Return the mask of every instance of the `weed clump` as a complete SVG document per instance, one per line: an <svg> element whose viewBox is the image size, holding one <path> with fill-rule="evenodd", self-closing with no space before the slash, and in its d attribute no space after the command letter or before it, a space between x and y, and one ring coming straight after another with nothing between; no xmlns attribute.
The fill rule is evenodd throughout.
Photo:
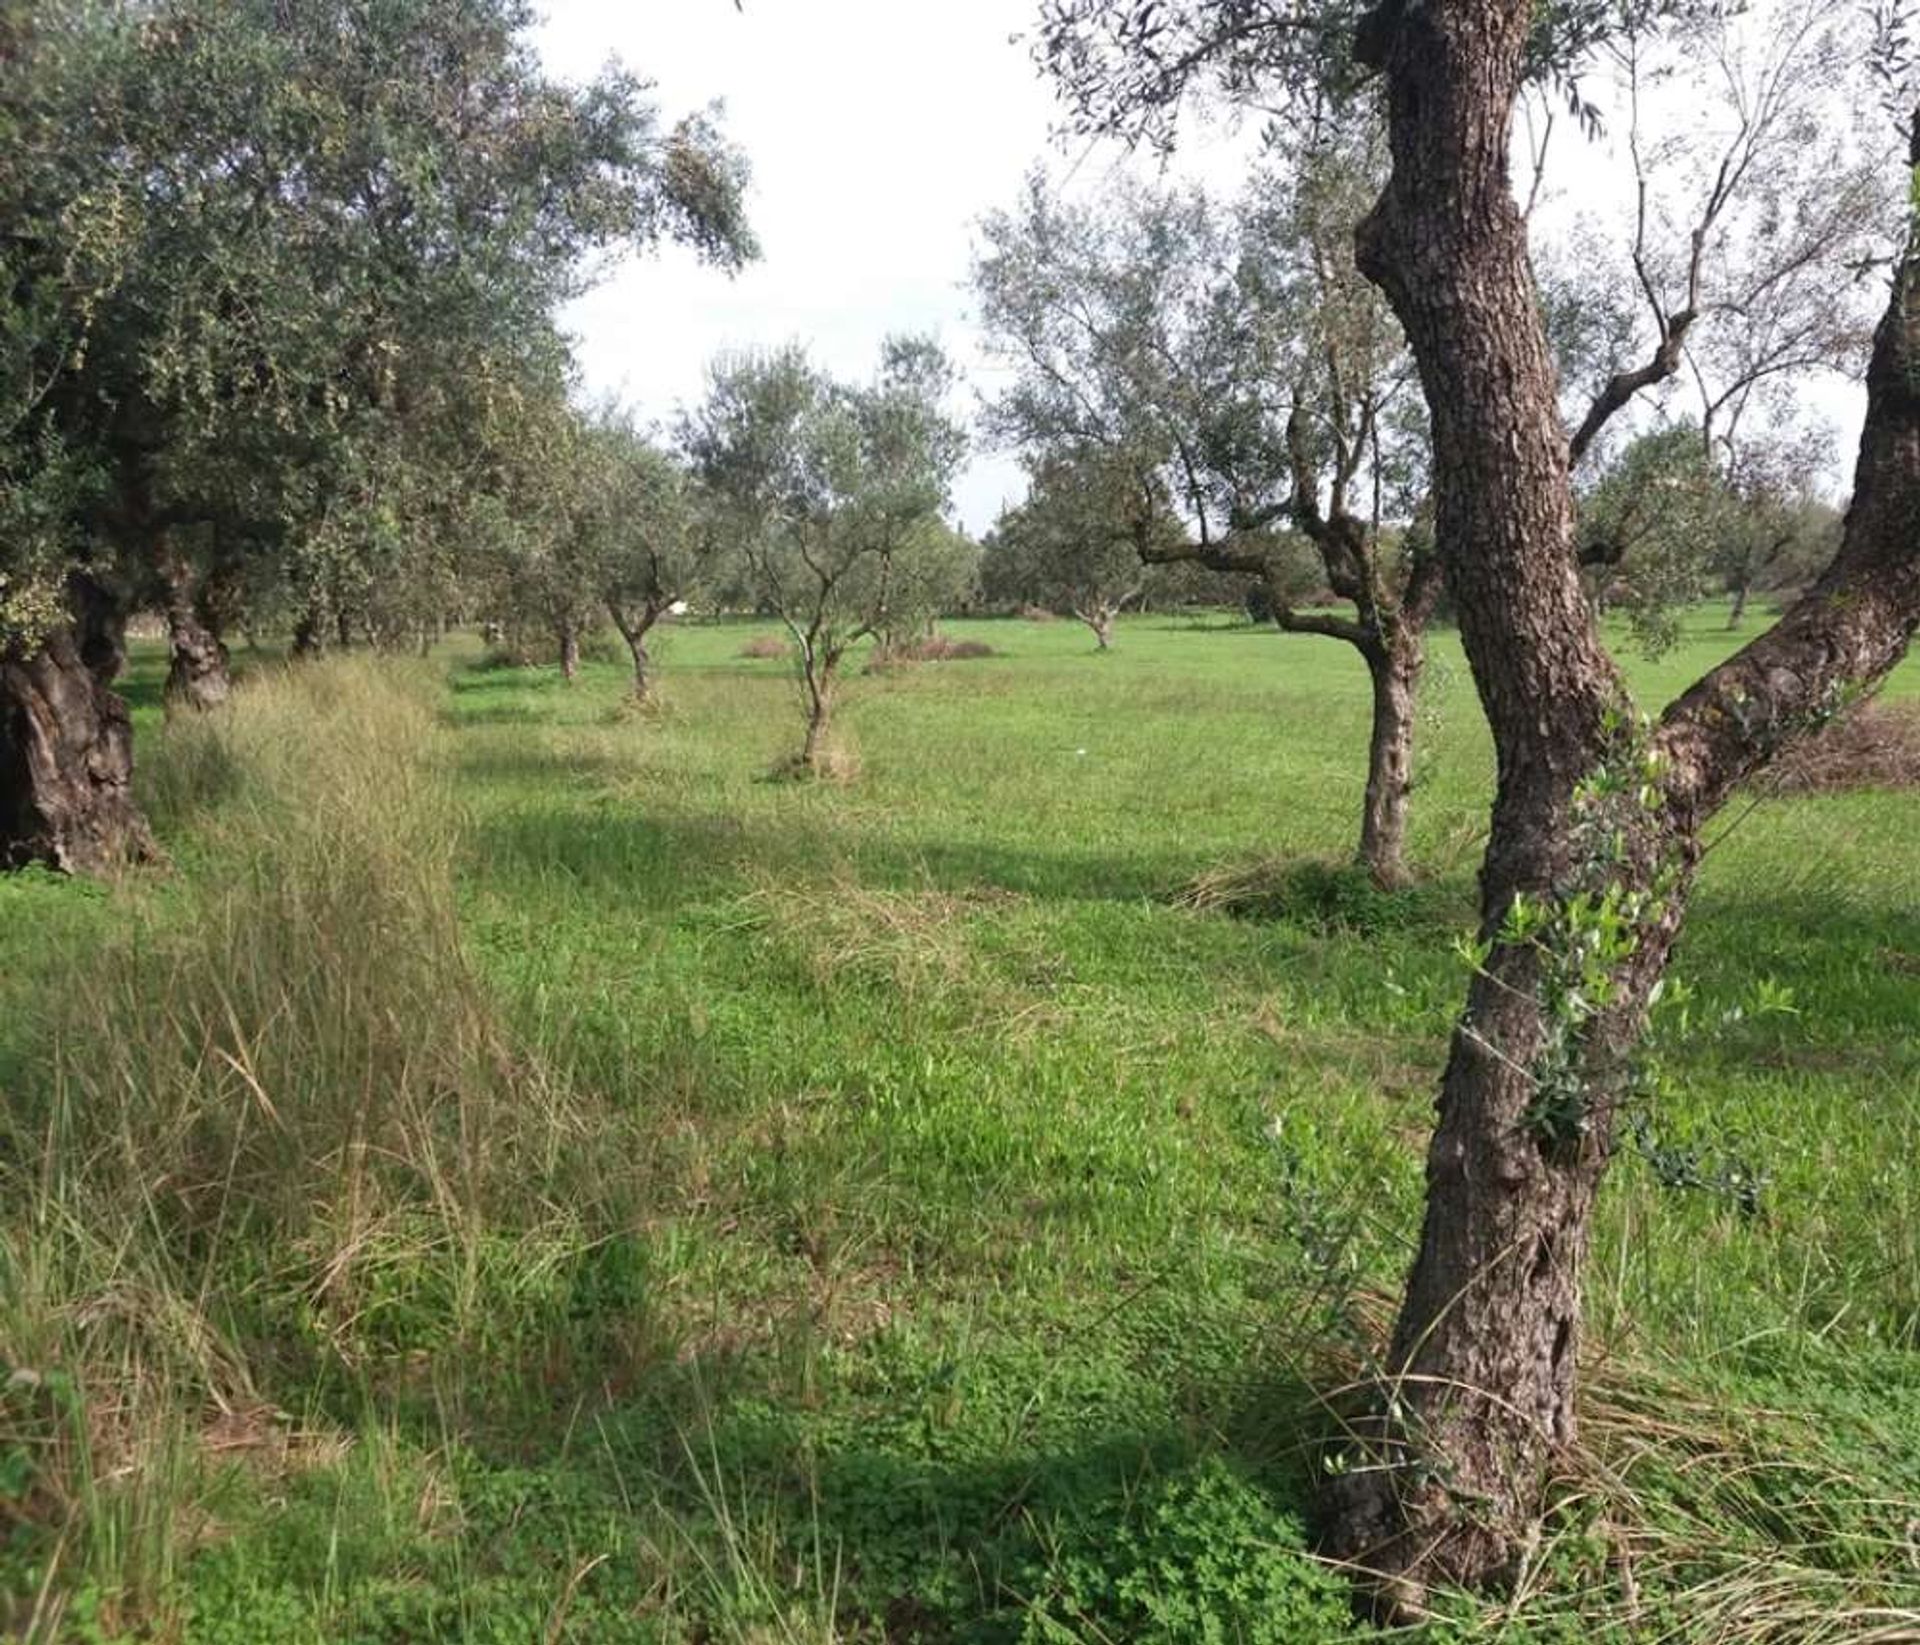
<svg viewBox="0 0 1920 1645"><path fill-rule="evenodd" d="M767 772L767 779L774 782L819 783L836 786L849 786L859 779L864 766L857 752L844 746L830 746L817 749L811 756L798 752L779 758Z"/></svg>
<svg viewBox="0 0 1920 1645"><path fill-rule="evenodd" d="M760 635L748 640L739 648L738 657L749 660L782 660L793 656L793 651L790 643L772 635Z"/></svg>
<svg viewBox="0 0 1920 1645"><path fill-rule="evenodd" d="M1368 934L1422 927L1448 917L1443 894L1433 887L1418 886L1384 891L1356 864L1308 860L1264 860L1207 870L1174 895L1175 906L1255 921L1295 921L1323 931Z"/></svg>
<svg viewBox="0 0 1920 1645"><path fill-rule="evenodd" d="M940 634L930 634L913 640L879 647L865 669L870 674L923 663L982 659L996 655L993 647L981 641L954 639Z"/></svg>

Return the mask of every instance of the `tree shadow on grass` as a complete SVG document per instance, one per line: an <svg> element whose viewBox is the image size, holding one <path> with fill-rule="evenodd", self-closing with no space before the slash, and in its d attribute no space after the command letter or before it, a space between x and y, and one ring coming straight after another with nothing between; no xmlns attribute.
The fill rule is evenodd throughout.
<svg viewBox="0 0 1920 1645"><path fill-rule="evenodd" d="M695 817L646 813L638 803L632 811L577 805L524 806L476 821L472 849L490 872L509 878L522 869L564 873L586 884L624 892L636 889L635 876L651 878L666 866L709 884L715 874L793 875L812 880L850 872L869 888L890 891L937 891L955 895L1008 893L1048 900L1154 902L1202 866L1199 859L1170 851L1129 859L1063 845L1052 850L974 840L918 840L864 836L830 818L749 819L723 814ZM485 758L466 769L476 774L550 778L556 785L578 777L575 760L517 754L490 765Z"/></svg>
<svg viewBox="0 0 1920 1645"><path fill-rule="evenodd" d="M504 743L461 751L456 766L463 780L485 784L498 783L510 785L539 784L544 792L572 791L601 782L629 780L636 775L632 762L604 752L558 751L533 743Z"/></svg>
<svg viewBox="0 0 1920 1645"><path fill-rule="evenodd" d="M586 1488L672 1527L666 1538L706 1571L730 1574L694 1604L712 1611L688 1620L720 1632L741 1620L729 1607L786 1588L791 1602L831 1611L839 1626L892 1639L1020 1640L1044 1617L1084 1638L1332 1639L1347 1630L1347 1590L1308 1554L1312 1446L1325 1424L1311 1391L1298 1379L1244 1376L1192 1382L1125 1367L1101 1349L1057 1363L1021 1344L894 1355L885 1340L867 1345L865 1372L809 1398L786 1386L764 1358L664 1361L628 1399L574 1424L571 1455L545 1464L586 1475ZM507 1494L495 1504L509 1524L538 1523L541 1469L520 1435L504 1455L477 1444L474 1457L527 1483L524 1501Z"/></svg>

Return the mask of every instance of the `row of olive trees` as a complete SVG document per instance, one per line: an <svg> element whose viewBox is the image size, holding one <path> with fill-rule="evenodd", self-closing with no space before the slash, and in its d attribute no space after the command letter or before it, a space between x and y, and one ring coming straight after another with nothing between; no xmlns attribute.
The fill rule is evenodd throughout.
<svg viewBox="0 0 1920 1645"><path fill-rule="evenodd" d="M545 78L524 38L532 13L522 0L162 0L147 6L79 1L8 9L0 20L0 306L0 861L91 869L150 849L131 795L128 714L111 689L130 610L161 608L172 632L174 692L205 705L226 692L225 632L248 622L291 626L307 648L348 631L390 640L439 619L468 575L469 547L511 526L516 464L546 440L567 383L567 355L550 316L578 287L583 257L678 239L725 268L753 252L740 209L743 165L702 118L664 128L643 84L617 72L576 88Z"/></svg>

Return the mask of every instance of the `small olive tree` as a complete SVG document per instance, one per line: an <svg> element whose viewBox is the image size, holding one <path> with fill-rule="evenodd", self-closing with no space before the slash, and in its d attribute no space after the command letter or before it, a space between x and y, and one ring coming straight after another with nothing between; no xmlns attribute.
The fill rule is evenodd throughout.
<svg viewBox="0 0 1920 1645"><path fill-rule="evenodd" d="M648 702L654 691L653 663L647 644L659 622L712 585L710 570L724 549L724 540L696 482L676 458L646 438L625 419L606 414L586 430L582 480L589 492L582 526L595 589L631 654L634 699Z"/></svg>
<svg viewBox="0 0 1920 1645"><path fill-rule="evenodd" d="M965 590L957 559L929 525L937 523L965 448L964 433L945 408L955 377L943 353L927 338L888 339L875 380L862 386L838 382L814 366L800 348L719 361L712 369L707 400L683 421L682 444L736 539L752 595L785 624L793 640L805 705L807 733L795 769L807 775L819 772L844 660L852 646L888 630L906 601L936 606L928 559L956 567L954 597Z"/></svg>
<svg viewBox="0 0 1920 1645"><path fill-rule="evenodd" d="M1031 605L1074 617L1090 629L1100 652L1111 648L1117 616L1144 595L1150 575L1148 554L1177 548L1185 538L1178 522L1163 505L1157 508L1128 471L1095 449L1040 457L1029 464L1030 488L1026 499L1000 514L983 556L982 591L997 603Z"/></svg>

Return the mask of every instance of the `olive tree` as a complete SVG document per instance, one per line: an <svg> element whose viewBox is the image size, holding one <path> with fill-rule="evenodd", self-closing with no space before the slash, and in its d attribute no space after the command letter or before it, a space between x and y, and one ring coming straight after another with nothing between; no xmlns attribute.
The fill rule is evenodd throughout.
<svg viewBox="0 0 1920 1645"><path fill-rule="evenodd" d="M1738 510L1693 425L1682 424L1639 434L1603 464L1590 465L1575 495L1580 562L1597 612L1622 612L1647 655L1659 655L1678 638L1678 613L1705 594L1713 550L1731 528Z"/></svg>
<svg viewBox="0 0 1920 1645"><path fill-rule="evenodd" d="M1398 0L1314 19L1267 4L1137 6L1117 0L1047 0L1041 49L1085 122L1164 134L1182 98L1205 85L1285 97L1288 80L1322 82L1327 56L1374 77L1387 110L1392 170L1356 235L1357 264L1390 300L1414 352L1432 424L1434 535L1498 758L1475 967L1441 1084L1420 1238L1375 1401L1327 1488L1330 1544L1373 1576L1384 1610L1417 1615L1433 1581L1488 1582L1512 1570L1535 1529L1550 1469L1574 1436L1581 1283L1592 1218L1646 1021L1681 927L1712 819L1741 784L1898 663L1920 621L1920 84L1898 28L1845 61L1876 61L1900 141L1886 163L1904 198L1867 375L1867 407L1845 527L1834 559L1781 620L1646 720L1602 643L1581 582L1571 466L1580 430L1565 421L1513 169L1515 103L1541 69L1569 73L1617 20L1610 8L1540 7L1523 0ZM1831 101L1841 111L1874 99L1857 85Z"/></svg>
<svg viewBox="0 0 1920 1645"><path fill-rule="evenodd" d="M734 536L753 596L785 624L793 641L805 706L806 732L795 769L808 775L820 771L843 664L852 646L887 631L903 601L928 602L927 558L953 563L946 546L928 527L938 522L964 451L964 433L945 408L954 382L952 369L936 345L922 338L896 337L884 343L879 373L866 385L838 382L814 366L800 349L722 360L711 369L707 400L684 418L680 441ZM956 576L955 598L966 584Z"/></svg>
<svg viewBox="0 0 1920 1645"><path fill-rule="evenodd" d="M1068 205L1035 179L1018 212L991 217L973 279L985 322L1016 378L992 409L995 429L1035 464L1094 463L1115 500L1104 516L1125 522L1146 564L1187 561L1266 582L1266 608L1282 630L1333 637L1358 651L1372 682L1372 721L1357 859L1382 886L1403 882L1417 684L1424 662L1423 636L1442 584L1420 520L1425 448L1409 356L1387 305L1354 272L1346 246L1384 156L1367 120L1325 119L1295 166L1264 171L1230 213L1202 195L1127 190L1096 206ZM1296 545L1277 525L1312 544L1323 584L1350 613L1297 606ZM1112 556L1116 534L1088 533L1078 544L1090 560ZM1154 511L1172 507L1186 528L1172 537L1153 528Z"/></svg>
<svg viewBox="0 0 1920 1645"><path fill-rule="evenodd" d="M919 639L932 636L939 618L966 604L977 587L982 548L970 536L939 516L925 518L906 545L893 556L886 611L875 632L878 656L899 656Z"/></svg>
<svg viewBox="0 0 1920 1645"><path fill-rule="evenodd" d="M675 456L648 439L625 418L608 412L587 427L581 479L587 491L587 507L582 523L594 589L630 652L635 700L645 702L654 694L654 678L648 640L662 619L715 584L714 567L727 546L717 521L694 480Z"/></svg>
<svg viewBox="0 0 1920 1645"><path fill-rule="evenodd" d="M1001 512L982 555L982 587L986 597L1001 604L1027 604L1074 617L1090 629L1100 652L1110 649L1118 615L1145 594L1151 569L1141 552L1177 546L1183 536L1177 523L1163 507L1157 514L1135 495L1136 478L1096 448L1035 457L1028 464L1029 490L1025 500Z"/></svg>

